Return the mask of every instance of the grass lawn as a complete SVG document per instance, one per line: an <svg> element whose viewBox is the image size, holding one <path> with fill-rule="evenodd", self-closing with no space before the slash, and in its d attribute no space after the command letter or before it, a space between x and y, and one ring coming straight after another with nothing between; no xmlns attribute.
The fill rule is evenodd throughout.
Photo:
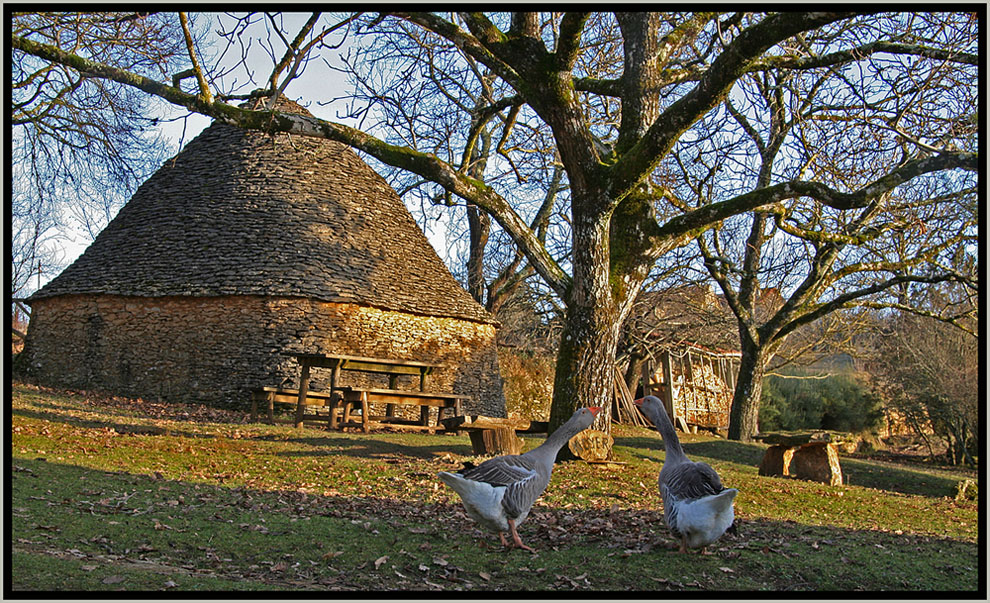
<svg viewBox="0 0 990 603"><path fill-rule="evenodd" d="M737 530L708 547L713 555L681 554L664 524L655 480L664 457L658 434L642 428L614 426L616 465L557 464L550 486L519 530L524 542L539 551L503 550L496 535L480 532L466 516L455 494L435 478L438 471L458 469L472 455L468 436L387 433L357 434L245 423L245 413L230 413L192 405L171 405L51 390L13 383L11 401L9 595L27 591L394 590L425 591L667 591L956 591L956 597L982 594L978 503L954 501L956 483L976 473L843 457L850 484L839 487L756 475L765 446L694 435L682 438L687 455L715 466L726 485L741 490L736 500ZM525 448L539 445L540 437L531 437Z"/></svg>

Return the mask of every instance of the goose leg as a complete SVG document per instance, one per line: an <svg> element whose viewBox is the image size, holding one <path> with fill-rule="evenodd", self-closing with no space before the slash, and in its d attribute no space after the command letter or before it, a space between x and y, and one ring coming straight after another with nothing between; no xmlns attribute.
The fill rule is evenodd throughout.
<svg viewBox="0 0 990 603"><path fill-rule="evenodd" d="M685 554L689 552L686 543L686 538L685 536L681 536L680 541L680 547L679 552L681 553L685 553Z"/></svg>
<svg viewBox="0 0 990 603"><path fill-rule="evenodd" d="M508 522L515 545L519 548L535 553L536 551L530 547L523 544L517 532L514 521L515 520L509 519Z"/></svg>
<svg viewBox="0 0 990 603"><path fill-rule="evenodd" d="M509 546L509 544L506 540L504 532L499 532L499 536L503 547Z"/></svg>

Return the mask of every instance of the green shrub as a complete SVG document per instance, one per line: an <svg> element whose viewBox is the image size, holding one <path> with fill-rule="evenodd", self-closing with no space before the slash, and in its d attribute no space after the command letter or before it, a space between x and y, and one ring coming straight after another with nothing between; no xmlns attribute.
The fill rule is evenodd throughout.
<svg viewBox="0 0 990 603"><path fill-rule="evenodd" d="M792 378L786 377L807 377L797 370L783 377L768 376L763 384L760 413L760 431L823 429L850 432L872 431L880 425L883 417L879 399L850 374L832 375L822 379Z"/></svg>

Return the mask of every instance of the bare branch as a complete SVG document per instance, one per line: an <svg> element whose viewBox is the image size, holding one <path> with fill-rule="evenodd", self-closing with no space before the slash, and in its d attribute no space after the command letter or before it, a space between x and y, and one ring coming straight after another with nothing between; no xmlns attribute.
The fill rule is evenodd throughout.
<svg viewBox="0 0 990 603"><path fill-rule="evenodd" d="M179 12L179 18L185 39L189 55L192 65L192 69L197 79L199 87L200 94L204 102L209 103L213 103L213 97L198 60L188 22L188 18L186 12Z"/></svg>
<svg viewBox="0 0 990 603"><path fill-rule="evenodd" d="M580 42L584 27L590 15L588 12L568 12L563 15L560 24L560 31L555 54L558 70L570 72L576 60L580 46Z"/></svg>
<svg viewBox="0 0 990 603"><path fill-rule="evenodd" d="M278 82L279 77L292 60L299 55L299 48L318 20L321 14L320 12L314 12L307 21L303 25L291 43L287 45L286 50L282 58L274 67L269 77L269 86L271 90L279 89Z"/></svg>
<svg viewBox="0 0 990 603"><path fill-rule="evenodd" d="M610 170L610 193L615 203L631 193L669 150L680 135L706 112L723 100L732 85L762 53L777 43L799 33L850 17L854 13L787 13L774 15L743 31L712 64L693 90L676 101L656 119L647 132Z"/></svg>

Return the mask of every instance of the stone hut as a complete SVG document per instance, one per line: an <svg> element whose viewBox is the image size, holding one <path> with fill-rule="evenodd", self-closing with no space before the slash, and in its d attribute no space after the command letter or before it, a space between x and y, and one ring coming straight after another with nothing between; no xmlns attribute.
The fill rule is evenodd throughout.
<svg viewBox="0 0 990 603"><path fill-rule="evenodd" d="M299 366L284 351L316 352L435 362L445 365L431 376L431 390L472 396L464 413L506 416L496 349L496 320L454 280L394 190L347 146L327 140L281 134L273 136L214 122L146 181L84 253L62 273L28 299L33 310L24 353L26 374L44 384L244 409L254 388L275 385L298 386ZM372 374L350 373L344 384L381 386ZM318 389L330 381L327 371L313 369L311 388ZM283 99L277 109L309 115L300 105Z"/></svg>

